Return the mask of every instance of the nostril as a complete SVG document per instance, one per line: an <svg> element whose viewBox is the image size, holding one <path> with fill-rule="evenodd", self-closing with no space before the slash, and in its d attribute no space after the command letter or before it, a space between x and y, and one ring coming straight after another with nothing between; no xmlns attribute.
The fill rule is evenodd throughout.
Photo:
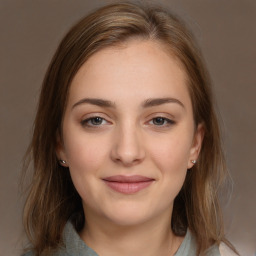
<svg viewBox="0 0 256 256"><path fill-rule="evenodd" d="M119 157L114 159L114 161L122 164L125 166L132 166L140 163L142 160L137 158L129 157L125 156L127 157Z"/></svg>
<svg viewBox="0 0 256 256"><path fill-rule="evenodd" d="M124 124L120 127L120 130L115 133L115 137L113 140L112 146L111 155L112 160L116 162L121 163L126 166L131 166L139 163L144 160L145 154L144 143L143 143L138 135L138 131L136 130L135 126L130 127L132 126L129 124Z"/></svg>
<svg viewBox="0 0 256 256"><path fill-rule="evenodd" d="M142 160L143 162L144 156L145 154L141 151L137 150L131 151L126 150L124 151L116 149L114 152L114 149L111 153L111 158L116 162L124 164L122 165L131 166L140 163Z"/></svg>

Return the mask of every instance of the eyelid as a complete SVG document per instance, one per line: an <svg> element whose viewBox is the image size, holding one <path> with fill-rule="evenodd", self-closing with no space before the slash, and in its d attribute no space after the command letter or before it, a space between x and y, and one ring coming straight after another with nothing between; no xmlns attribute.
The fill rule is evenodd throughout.
<svg viewBox="0 0 256 256"><path fill-rule="evenodd" d="M146 117L148 118L146 119L153 119L159 117L167 119L174 121L176 119L175 116L169 113L163 112L154 112L156 113L152 113Z"/></svg>
<svg viewBox="0 0 256 256"><path fill-rule="evenodd" d="M87 125L86 122L88 122L93 119L98 117L99 118L103 119L107 123L111 123L107 118L103 117L105 115L101 113L92 113L90 114L89 114L82 118L82 120L80 122L83 127L94 128L99 128L107 124L94 125Z"/></svg>
<svg viewBox="0 0 256 256"><path fill-rule="evenodd" d="M104 117L107 115L104 113L96 112L98 113L90 113L84 116L80 121L81 125L90 128L100 128L103 126L111 124L113 123L110 120L109 122L109 117ZM176 124L175 118L173 116L168 113L156 113L149 115L145 124L147 125L151 125L159 128L168 127L172 125ZM93 125L94 124L88 125L85 123L88 122L93 119L98 117L102 119L106 122L105 124ZM167 123L162 125L150 124L152 121L157 118L163 118Z"/></svg>
<svg viewBox="0 0 256 256"><path fill-rule="evenodd" d="M169 127L174 125L176 124L175 117L172 115L168 113L155 113L150 115L149 115L147 119L148 121L146 123L147 126L153 126L155 128L161 129L165 128L169 128ZM151 123L155 119L157 118L162 118L168 123L166 123L162 125L158 125Z"/></svg>
<svg viewBox="0 0 256 256"><path fill-rule="evenodd" d="M172 119L161 116L156 116L158 117L155 117L151 119L150 118L150 122L154 120L154 119L161 118L165 120L165 122L166 120L168 124L175 124L175 120L174 122Z"/></svg>

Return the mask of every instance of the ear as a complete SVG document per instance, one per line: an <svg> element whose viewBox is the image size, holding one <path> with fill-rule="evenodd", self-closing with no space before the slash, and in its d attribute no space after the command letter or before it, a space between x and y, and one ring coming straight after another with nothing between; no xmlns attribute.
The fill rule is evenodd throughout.
<svg viewBox="0 0 256 256"><path fill-rule="evenodd" d="M62 140L60 135L59 134L58 132L57 136L57 140L56 138L57 143L56 144L56 154L59 161L59 164L64 167L68 167L67 157L65 151L63 140Z"/></svg>
<svg viewBox="0 0 256 256"><path fill-rule="evenodd" d="M190 154L189 156L187 168L189 169L192 168L195 163L191 162L194 160L197 160L199 156L200 152L204 137L205 132L205 128L203 123L200 123L197 127L195 132L192 145L190 150Z"/></svg>

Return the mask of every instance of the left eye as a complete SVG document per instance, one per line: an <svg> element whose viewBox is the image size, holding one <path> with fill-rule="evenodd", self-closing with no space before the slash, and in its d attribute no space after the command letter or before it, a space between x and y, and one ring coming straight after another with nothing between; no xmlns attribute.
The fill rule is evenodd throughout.
<svg viewBox="0 0 256 256"><path fill-rule="evenodd" d="M152 124L158 126L162 126L170 124L174 124L174 121L171 120L163 117L155 117L157 118L153 118L150 122Z"/></svg>

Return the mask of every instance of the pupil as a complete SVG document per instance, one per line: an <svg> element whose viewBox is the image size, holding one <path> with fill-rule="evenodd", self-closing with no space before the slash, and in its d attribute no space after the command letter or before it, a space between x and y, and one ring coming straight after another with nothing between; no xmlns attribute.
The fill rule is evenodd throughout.
<svg viewBox="0 0 256 256"><path fill-rule="evenodd" d="M154 119L153 123L156 125L160 125L164 124L164 118L158 117Z"/></svg>
<svg viewBox="0 0 256 256"><path fill-rule="evenodd" d="M102 123L102 118L98 117L96 117L92 119L92 123L95 125L98 125Z"/></svg>

